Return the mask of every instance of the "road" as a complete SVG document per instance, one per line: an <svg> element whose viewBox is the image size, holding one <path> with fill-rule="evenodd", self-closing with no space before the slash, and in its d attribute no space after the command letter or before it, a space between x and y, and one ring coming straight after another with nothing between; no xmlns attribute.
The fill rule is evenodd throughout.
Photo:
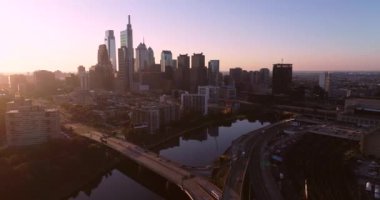
<svg viewBox="0 0 380 200"><path fill-rule="evenodd" d="M229 175L228 175L223 193L223 199L242 199L243 186L245 177L249 176L252 188L250 188L256 198L254 199L268 199L281 200L282 198L274 179L269 170L265 165L266 156L264 150L268 141L272 138L289 123L290 120L285 120L251 132L242 136L234 141L231 148L230 155L232 159Z"/></svg>
<svg viewBox="0 0 380 200"><path fill-rule="evenodd" d="M103 134L89 127L77 123L75 124L66 124L66 128L72 128L74 132L105 145L121 153L125 156L165 178L172 183L177 184L181 188L194 200L203 199L218 199L223 195L220 189L210 182L202 177L195 176L188 171L182 168L180 164L159 156L158 154L151 152L131 143L112 137L104 137Z"/></svg>

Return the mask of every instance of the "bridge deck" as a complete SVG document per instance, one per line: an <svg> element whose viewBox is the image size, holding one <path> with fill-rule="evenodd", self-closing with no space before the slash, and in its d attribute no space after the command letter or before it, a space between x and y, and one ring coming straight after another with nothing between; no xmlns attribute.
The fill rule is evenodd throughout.
<svg viewBox="0 0 380 200"><path fill-rule="evenodd" d="M182 168L180 164L176 163L147 150L142 149L138 146L120 139L114 138L110 138L106 139L106 142L102 142L102 138L103 134L95 130L81 124L71 124L65 126L71 127L76 133L103 144L121 153L132 160L156 173L182 188L193 200L204 199L217 199L221 198L222 194L221 190L204 178L195 176L188 171ZM213 193L217 196L212 195Z"/></svg>

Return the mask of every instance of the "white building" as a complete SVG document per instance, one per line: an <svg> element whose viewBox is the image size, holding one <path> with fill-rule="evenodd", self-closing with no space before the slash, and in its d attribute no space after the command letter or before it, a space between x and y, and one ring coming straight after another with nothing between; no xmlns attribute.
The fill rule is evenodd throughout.
<svg viewBox="0 0 380 200"><path fill-rule="evenodd" d="M323 89L328 93L330 89L330 77L329 72L323 72L325 73L321 73L319 76L319 86Z"/></svg>
<svg viewBox="0 0 380 200"><path fill-rule="evenodd" d="M186 93L181 95L181 108L182 112L186 114L191 113L195 113L203 115L207 115L208 113L208 103L206 99L206 96L201 94L190 94Z"/></svg>
<svg viewBox="0 0 380 200"><path fill-rule="evenodd" d="M7 144L10 146L23 146L27 145L40 144L46 142L50 138L56 138L59 136L60 128L60 119L59 112L55 109L45 109L40 106L33 106L30 100L18 99L14 102L7 103L7 110L5 118L6 124L6 130Z"/></svg>

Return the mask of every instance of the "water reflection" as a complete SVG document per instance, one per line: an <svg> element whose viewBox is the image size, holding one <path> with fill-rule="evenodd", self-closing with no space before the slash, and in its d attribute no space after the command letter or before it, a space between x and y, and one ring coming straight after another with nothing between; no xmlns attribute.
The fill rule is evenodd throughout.
<svg viewBox="0 0 380 200"><path fill-rule="evenodd" d="M262 122L258 121L250 122L247 120L238 120L227 126L212 126L192 131L178 138L178 141L174 142L165 143L156 148L160 155L189 166L202 166L211 164L219 156L225 152L233 140L244 134L270 124L269 122Z"/></svg>
<svg viewBox="0 0 380 200"><path fill-rule="evenodd" d="M129 199L133 200L136 199L146 200L155 199L164 199L151 191L131 178L122 173L117 169L115 169L110 172L91 184L85 187L77 194L73 197L70 198L70 200L96 200L113 199L113 200L124 199L122 200Z"/></svg>
<svg viewBox="0 0 380 200"><path fill-rule="evenodd" d="M70 200L107 199L173 199L187 199L177 186L173 185L166 187L165 182L166 180L150 171L137 166L133 161L126 159L117 167L104 175L98 177L98 178L82 188L71 197ZM186 165L193 166L202 166L211 164L219 155L223 154L230 145L232 141L242 135L251 131L270 124L269 122L242 120L223 122L223 124L215 124L208 127L189 132L182 136L174 137L166 142L159 145L155 150L161 155ZM131 139L142 142L142 146L156 143L158 138L165 136L165 133L161 134L139 135Z"/></svg>

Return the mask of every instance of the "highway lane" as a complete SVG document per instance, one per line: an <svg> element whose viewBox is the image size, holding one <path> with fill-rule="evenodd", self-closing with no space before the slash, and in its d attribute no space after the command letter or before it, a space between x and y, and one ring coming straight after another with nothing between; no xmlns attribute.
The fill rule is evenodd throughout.
<svg viewBox="0 0 380 200"><path fill-rule="evenodd" d="M232 158L231 163L230 171L226 181L225 187L223 193L223 199L241 199L242 197L244 179L249 175L251 183L252 190L257 198L255 199L282 199L279 191L273 177L263 165L264 155L264 149L266 146L268 141L272 138L289 123L290 120L285 120L254 131L242 136L233 142L230 153L230 157Z"/></svg>

